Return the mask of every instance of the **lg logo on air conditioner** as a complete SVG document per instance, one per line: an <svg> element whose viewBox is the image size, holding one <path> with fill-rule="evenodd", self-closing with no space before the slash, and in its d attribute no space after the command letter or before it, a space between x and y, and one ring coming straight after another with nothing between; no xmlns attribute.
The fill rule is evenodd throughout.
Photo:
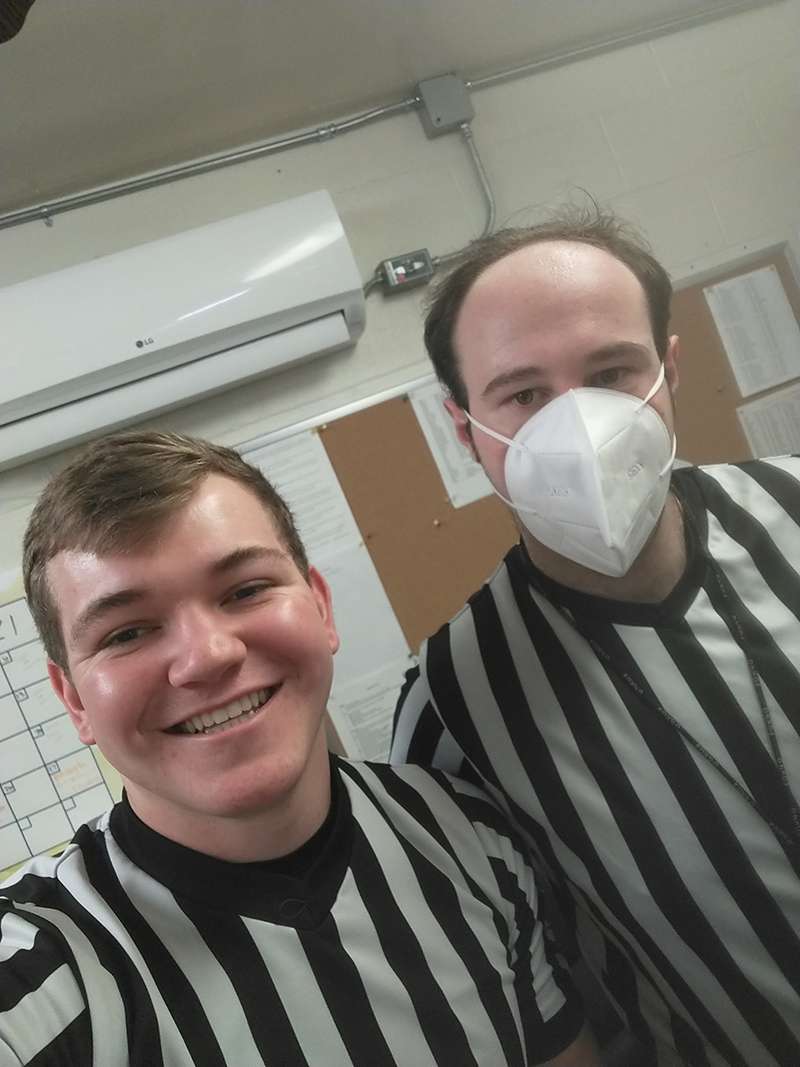
<svg viewBox="0 0 800 1067"><path fill-rule="evenodd" d="M137 339L135 343L137 348L141 349L154 343L154 339L151 337L146 337L141 339Z"/></svg>

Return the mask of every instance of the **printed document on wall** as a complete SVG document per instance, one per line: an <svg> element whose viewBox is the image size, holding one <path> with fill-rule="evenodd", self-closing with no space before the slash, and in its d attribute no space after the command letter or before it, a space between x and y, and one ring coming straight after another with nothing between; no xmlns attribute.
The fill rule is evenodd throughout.
<svg viewBox="0 0 800 1067"><path fill-rule="evenodd" d="M452 505L456 509L493 493L492 487L481 466L472 457L467 449L457 438L452 420L444 407L444 394L438 382L434 381L409 392L409 398Z"/></svg>
<svg viewBox="0 0 800 1067"><path fill-rule="evenodd" d="M393 716L403 678L411 664L407 656L401 660L389 663L349 684L335 685L330 704L330 711L345 750L349 756L358 759L372 759L386 762L389 754Z"/></svg>
<svg viewBox="0 0 800 1067"><path fill-rule="evenodd" d="M741 406L736 411L754 458L800 453L800 383L777 391Z"/></svg>
<svg viewBox="0 0 800 1067"><path fill-rule="evenodd" d="M784 383L800 375L800 328L776 268L770 266L706 287L704 294L743 398Z"/></svg>
<svg viewBox="0 0 800 1067"><path fill-rule="evenodd" d="M65 710L50 686L45 655L17 577L6 577L0 592L0 875L37 854L55 850L67 843L81 824L108 810L121 793L121 780L96 749L81 743Z"/></svg>
<svg viewBox="0 0 800 1067"><path fill-rule="evenodd" d="M321 571L332 591L334 616L341 643L334 660L334 679L329 711L348 755L357 758L387 758L386 739L390 731L395 702L411 653L319 435L312 431L295 434L283 440L244 454L247 461L259 467L284 497L292 511L310 561ZM377 692L373 675L384 669L393 676L392 696Z"/></svg>

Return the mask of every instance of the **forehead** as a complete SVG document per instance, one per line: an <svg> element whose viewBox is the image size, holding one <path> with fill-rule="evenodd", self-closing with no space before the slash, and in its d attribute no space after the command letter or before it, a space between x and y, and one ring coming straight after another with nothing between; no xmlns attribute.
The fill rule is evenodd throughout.
<svg viewBox="0 0 800 1067"><path fill-rule="evenodd" d="M482 343L502 344L523 332L545 334L549 331L567 331L590 322L614 330L650 330L646 296L640 282L628 267L605 250L579 242L542 242L521 248L488 267L477 279L464 299L455 324L454 343L460 358L469 357L475 337Z"/></svg>
<svg viewBox="0 0 800 1067"><path fill-rule="evenodd" d="M542 289L545 294L570 292L574 290L598 289L605 292L620 291L621 296L636 300L644 296L641 284L628 266L606 250L583 242L573 241L543 241L522 247L498 260L481 273L471 288L463 304L500 288L504 291L510 286L515 290L523 290L532 285Z"/></svg>
<svg viewBox="0 0 800 1067"><path fill-rule="evenodd" d="M130 585L152 588L167 580L174 585L185 579L191 583L205 564L211 564L238 548L257 545L270 550L284 548L273 517L262 501L248 488L225 476L212 474L202 481L188 501L169 516L145 537L106 552L77 548L62 550L47 563L48 581L60 611L68 610L89 595L108 591L98 586Z"/></svg>

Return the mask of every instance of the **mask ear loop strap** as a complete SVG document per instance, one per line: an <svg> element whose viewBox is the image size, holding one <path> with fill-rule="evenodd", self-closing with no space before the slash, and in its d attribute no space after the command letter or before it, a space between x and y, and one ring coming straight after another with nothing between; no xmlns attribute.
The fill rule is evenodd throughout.
<svg viewBox="0 0 800 1067"><path fill-rule="evenodd" d="M640 403L639 410L646 406L661 388L665 380L665 366L663 362L661 362L659 372L652 386Z"/></svg>
<svg viewBox="0 0 800 1067"><path fill-rule="evenodd" d="M661 361L659 373L653 385L649 391L639 404L638 411L642 411L661 388L665 380L665 365ZM663 477L673 466L677 449L677 438L673 431L672 438L672 444L670 458L659 473L659 478Z"/></svg>
<svg viewBox="0 0 800 1067"><path fill-rule="evenodd" d="M484 425L472 416L467 409L462 409L463 413L469 422L486 434L501 443L522 451L528 451L525 447L517 442ZM663 385L665 378L665 368L662 362L656 379L652 387L639 404L638 410L643 409Z"/></svg>
<svg viewBox="0 0 800 1067"><path fill-rule="evenodd" d="M659 473L659 478L663 477L667 472L671 470L675 460L677 447L677 439L674 433L672 435L672 445L670 458Z"/></svg>
<svg viewBox="0 0 800 1067"><path fill-rule="evenodd" d="M492 438L512 448L522 451L528 451L524 446L515 441L484 425L473 417L466 409L462 409L465 416L470 423ZM662 361L656 380L652 387L640 403L638 410L641 411L657 393L665 381L665 367ZM542 514L536 509L517 504L508 499L493 486L494 493L513 510L533 514ZM673 432L671 452L669 459L659 473L659 478L663 477L672 467L675 459L677 447L677 438Z"/></svg>
<svg viewBox="0 0 800 1067"><path fill-rule="evenodd" d="M513 448L523 451L528 451L525 447L501 434L485 426L477 420L473 418L466 409L462 409L464 414L469 422L492 438ZM541 514L536 509L517 504L506 497L494 486L492 486L494 493L513 510L518 511L523 511L532 514Z"/></svg>
<svg viewBox="0 0 800 1067"><path fill-rule="evenodd" d="M470 423L492 438L511 447L522 448L518 443L484 425L474 418L466 409L462 409L465 416Z"/></svg>

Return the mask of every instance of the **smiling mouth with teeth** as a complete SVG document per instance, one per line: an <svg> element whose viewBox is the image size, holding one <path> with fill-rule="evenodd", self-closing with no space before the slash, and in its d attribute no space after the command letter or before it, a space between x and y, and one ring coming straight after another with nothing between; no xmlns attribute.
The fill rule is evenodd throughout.
<svg viewBox="0 0 800 1067"><path fill-rule="evenodd" d="M193 717L168 729L166 732L181 735L207 735L221 732L252 718L262 710L280 686L274 686L267 689L262 689L237 699L222 707Z"/></svg>

